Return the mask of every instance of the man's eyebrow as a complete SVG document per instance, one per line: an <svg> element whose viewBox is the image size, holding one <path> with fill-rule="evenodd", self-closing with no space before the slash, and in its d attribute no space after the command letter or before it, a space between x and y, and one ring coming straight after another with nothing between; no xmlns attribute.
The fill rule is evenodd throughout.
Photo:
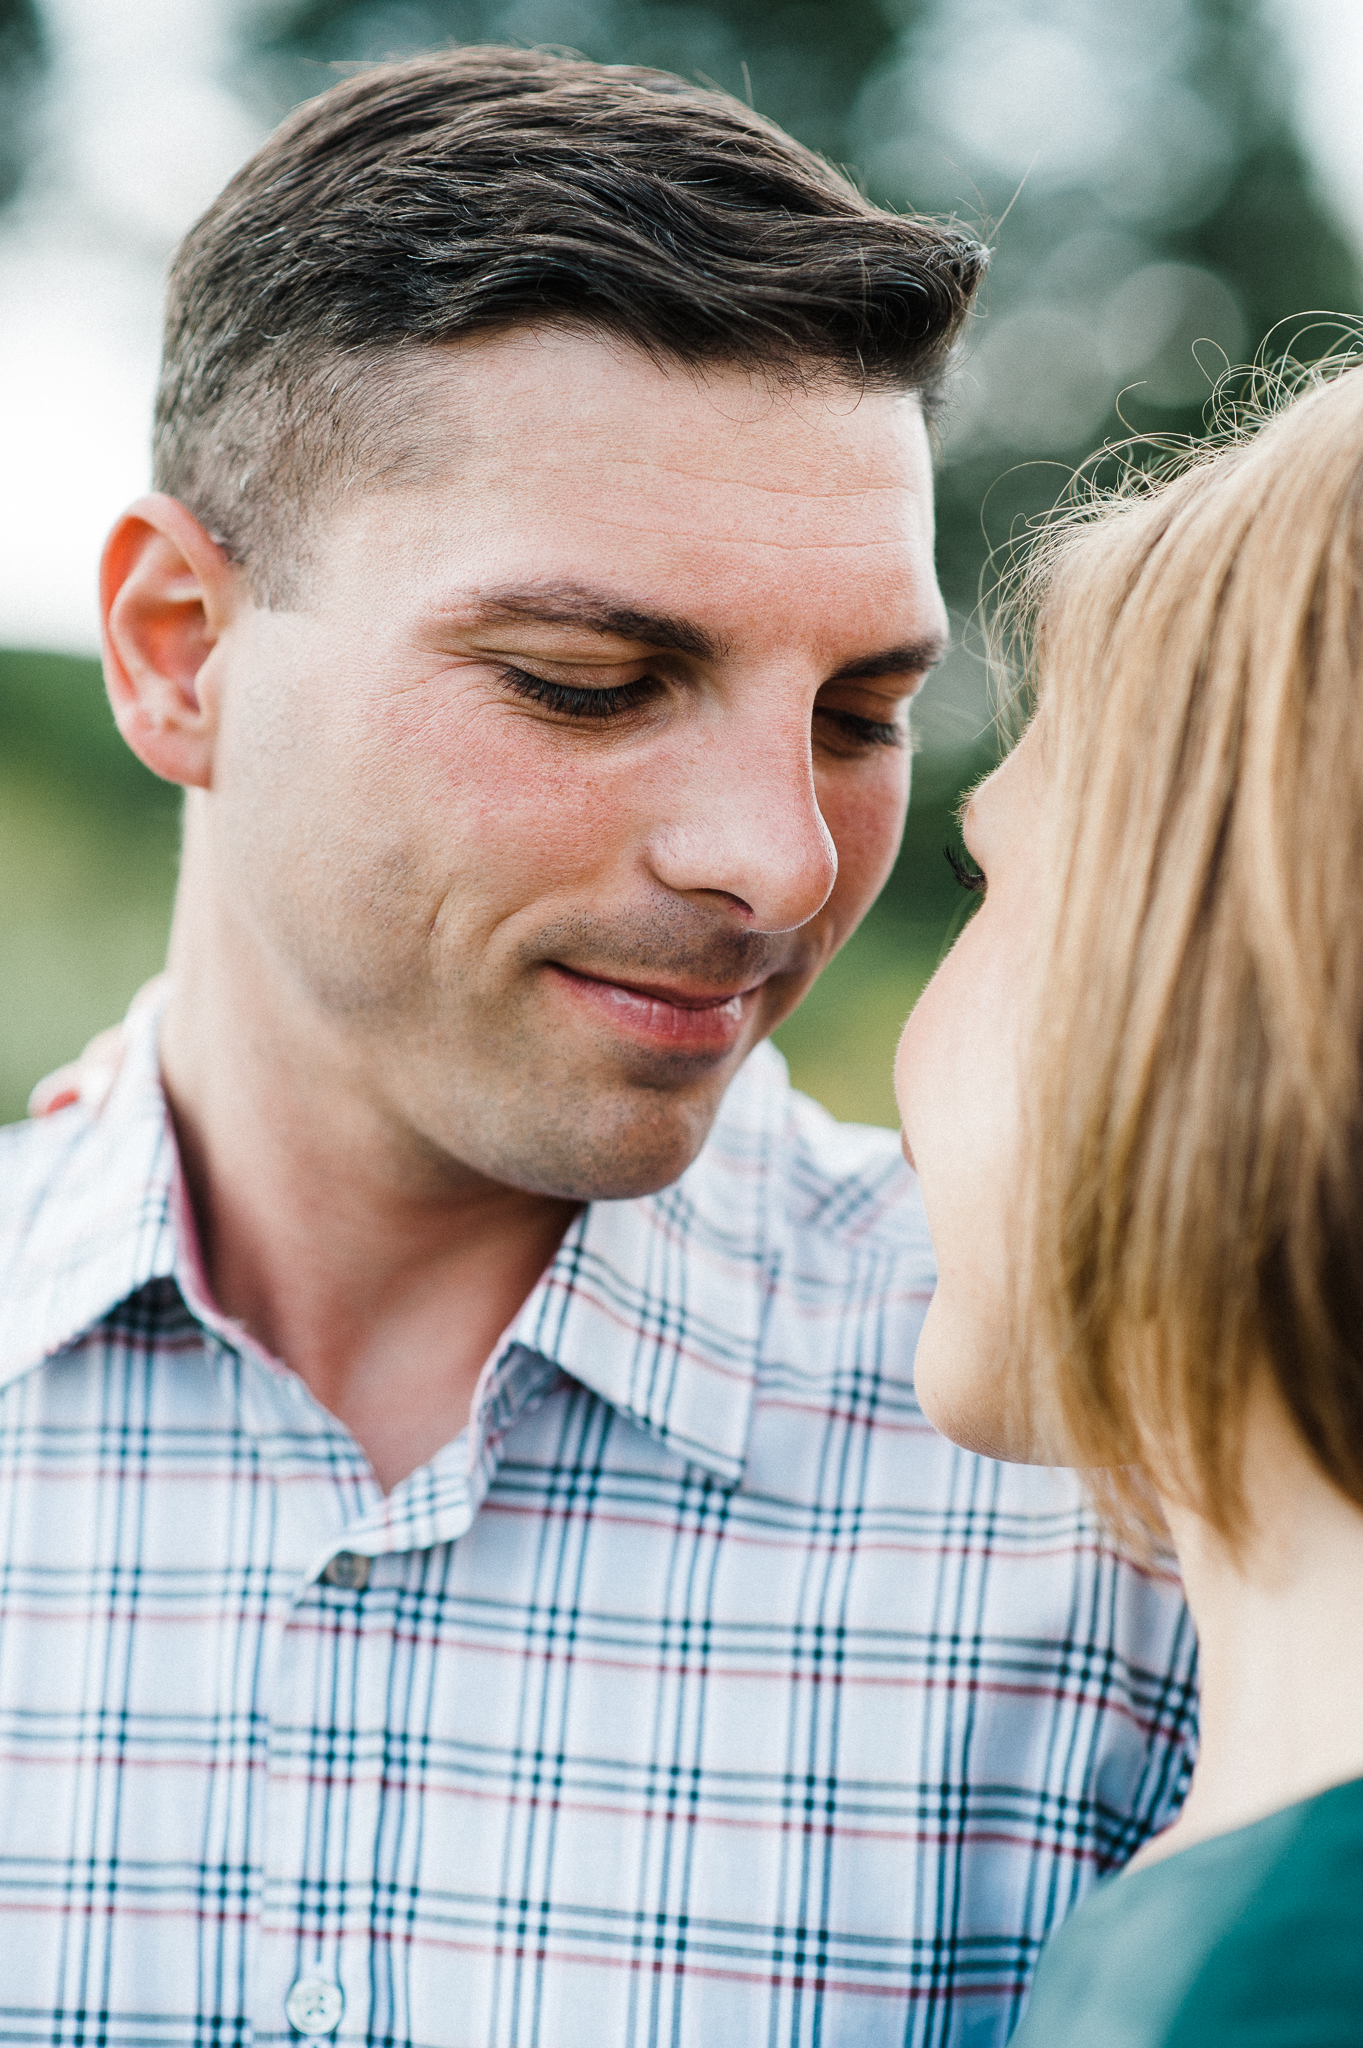
<svg viewBox="0 0 1363 2048"><path fill-rule="evenodd" d="M688 655L700 661L714 661L725 652L723 643L688 619L622 603L604 594L576 584L555 584L490 592L480 598L474 608L473 623L487 625L522 622L571 625L586 631ZM947 648L943 636L935 634L842 665L827 681L871 680L885 675L925 674L940 662Z"/></svg>
<svg viewBox="0 0 1363 2048"><path fill-rule="evenodd" d="M622 604L601 593L577 585L556 585L492 592L480 598L474 609L474 623L486 625L520 622L571 625L590 632L678 652L703 661L714 661L724 651L721 643L693 622L668 614Z"/></svg>
<svg viewBox="0 0 1363 2048"><path fill-rule="evenodd" d="M907 674L925 674L940 663L946 651L946 641L941 635L930 635L921 640L907 643L845 664L826 680L831 683L855 680L870 680L884 676Z"/></svg>

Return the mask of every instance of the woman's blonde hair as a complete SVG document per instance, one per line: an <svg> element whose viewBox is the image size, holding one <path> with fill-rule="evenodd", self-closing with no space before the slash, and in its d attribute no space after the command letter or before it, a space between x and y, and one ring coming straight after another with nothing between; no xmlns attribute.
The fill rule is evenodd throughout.
<svg viewBox="0 0 1363 2048"><path fill-rule="evenodd" d="M1304 391L1254 432L1242 424L1226 446L1053 532L1031 571L1039 747L1046 749L1056 857L1047 864L1044 967L1026 1111L1031 1130L1023 1311L1037 1394L1075 1462L1105 1471L1100 1489L1120 1515L1148 1525L1150 1491L1185 1499L1233 1539L1244 1529L1239 1433L1253 1382L1266 1368L1320 1466L1348 1497L1363 1505L1363 368L1350 367Z"/></svg>

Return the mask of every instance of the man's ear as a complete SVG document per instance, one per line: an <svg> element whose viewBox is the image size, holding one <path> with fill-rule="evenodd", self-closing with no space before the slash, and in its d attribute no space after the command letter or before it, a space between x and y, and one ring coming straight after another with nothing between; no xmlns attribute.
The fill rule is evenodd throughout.
<svg viewBox="0 0 1363 2048"><path fill-rule="evenodd" d="M190 512L175 499L159 492L138 500L113 527L102 556L100 582L105 680L115 719L126 743L157 776L187 786L210 788L219 706L208 665L218 639L243 595L241 574Z"/></svg>

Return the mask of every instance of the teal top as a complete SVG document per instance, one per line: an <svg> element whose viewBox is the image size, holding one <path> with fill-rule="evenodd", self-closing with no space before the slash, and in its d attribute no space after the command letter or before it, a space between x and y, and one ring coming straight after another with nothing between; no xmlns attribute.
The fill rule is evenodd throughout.
<svg viewBox="0 0 1363 2048"><path fill-rule="evenodd" d="M1045 1945L1030 2003L1010 2048L1284 2048L1363 2048L1363 1779L1358 1779L1100 1885Z"/></svg>

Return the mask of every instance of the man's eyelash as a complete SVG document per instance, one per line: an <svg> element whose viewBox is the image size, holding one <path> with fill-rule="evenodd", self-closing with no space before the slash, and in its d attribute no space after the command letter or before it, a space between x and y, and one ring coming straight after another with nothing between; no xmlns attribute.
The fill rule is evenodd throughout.
<svg viewBox="0 0 1363 2048"><path fill-rule="evenodd" d="M556 712L576 718L605 720L635 708L649 698L657 687L653 677L643 677L622 685L599 689L588 689L559 683L510 666L503 666L499 671L506 684L517 694Z"/></svg>
<svg viewBox="0 0 1363 2048"><path fill-rule="evenodd" d="M905 745L906 735L903 726L894 722L873 720L851 712L836 710L822 710L821 715L830 720L850 739L860 744L876 747L897 747Z"/></svg>
<svg viewBox="0 0 1363 2048"><path fill-rule="evenodd" d="M646 676L622 685L600 689L589 689L563 684L505 664L499 671L504 682L518 695L556 712L573 718L607 720L638 707L655 693L656 679ZM868 719L848 711L826 710L820 714L832 722L848 739L867 747L902 746L906 737L900 724Z"/></svg>
<svg viewBox="0 0 1363 2048"><path fill-rule="evenodd" d="M987 888L987 879L985 873L966 856L962 855L949 843L943 849L946 858L959 884L969 892L983 896Z"/></svg>

